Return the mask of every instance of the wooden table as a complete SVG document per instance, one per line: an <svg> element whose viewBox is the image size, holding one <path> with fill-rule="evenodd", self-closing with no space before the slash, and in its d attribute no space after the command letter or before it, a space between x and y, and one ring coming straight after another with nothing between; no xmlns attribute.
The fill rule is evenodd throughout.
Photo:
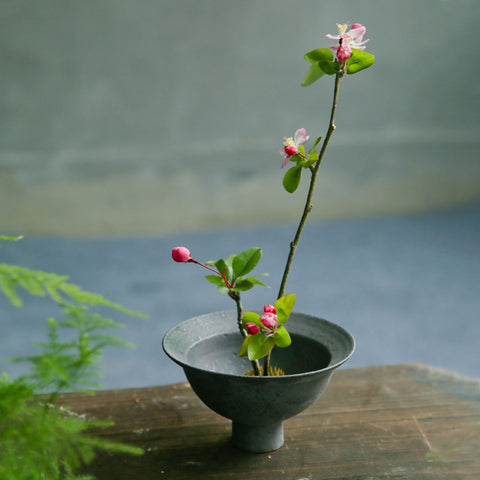
<svg viewBox="0 0 480 480"><path fill-rule="evenodd" d="M239 451L230 445L230 422L205 408L186 383L149 388L101 391L92 397L76 394L63 395L62 401L80 413L86 412L97 417L114 419L115 426L94 433L140 446L145 450L145 456L101 455L87 470L101 480L199 479L284 480L358 479L465 480L480 480L480 380L461 377L454 373L422 365L400 365L340 370L335 373L330 384L317 402L297 417L285 421L285 445L277 451L265 454L252 454Z"/></svg>

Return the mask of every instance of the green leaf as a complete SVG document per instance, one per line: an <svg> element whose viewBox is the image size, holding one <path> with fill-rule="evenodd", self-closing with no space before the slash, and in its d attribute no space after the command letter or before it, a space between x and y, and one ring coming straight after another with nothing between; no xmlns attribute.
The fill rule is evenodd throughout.
<svg viewBox="0 0 480 480"><path fill-rule="evenodd" d="M258 247L252 247L237 255L232 259L232 266L234 274L236 278L244 275L248 273L253 270L260 260L262 255L262 250Z"/></svg>
<svg viewBox="0 0 480 480"><path fill-rule="evenodd" d="M265 287L269 288L268 286L256 278L254 277L247 277L247 281L248 280L255 285L261 285ZM264 275L266 275L265 273Z"/></svg>
<svg viewBox="0 0 480 480"><path fill-rule="evenodd" d="M225 276L230 283L232 283L234 279L233 275L233 271L232 264L233 256L232 256L227 259L228 260L221 259L214 261L210 261L206 262L208 266L209 265L213 266L217 269L219 273L225 275Z"/></svg>
<svg viewBox="0 0 480 480"><path fill-rule="evenodd" d="M321 61L317 63L319 66L324 72L325 73L329 75L333 75L338 73L340 69L340 64L339 62L331 61Z"/></svg>
<svg viewBox="0 0 480 480"><path fill-rule="evenodd" d="M271 350L275 344L275 340L273 336L268 336L262 333L258 333L252 336L248 343L247 351L249 360L257 360L267 355Z"/></svg>
<svg viewBox="0 0 480 480"><path fill-rule="evenodd" d="M350 57L347 61L347 74L354 74L373 65L375 59L374 55L364 51L356 49L352 49L352 53Z"/></svg>
<svg viewBox="0 0 480 480"><path fill-rule="evenodd" d="M301 84L301 86L305 87L310 85L312 84L324 75L325 72L322 70L318 62L312 64L309 69Z"/></svg>
<svg viewBox="0 0 480 480"><path fill-rule="evenodd" d="M328 48L319 48L308 52L304 55L304 59L308 62L313 64L320 61L333 61L333 52Z"/></svg>
<svg viewBox="0 0 480 480"><path fill-rule="evenodd" d="M252 337L252 335L248 335L248 336L244 338L243 342L238 355L239 357L243 357L247 355L248 351L248 346L249 342Z"/></svg>
<svg viewBox="0 0 480 480"><path fill-rule="evenodd" d="M283 324L287 321L294 306L295 302L295 294L288 294L281 297L274 303L274 307L276 308L278 321L279 324Z"/></svg>
<svg viewBox="0 0 480 480"><path fill-rule="evenodd" d="M320 135L315 141L312 146L312 152L313 150L321 140L322 138Z"/></svg>
<svg viewBox="0 0 480 480"><path fill-rule="evenodd" d="M319 157L318 152L315 150L314 150L309 153L308 161L304 163L304 168L307 168L314 164L318 159Z"/></svg>
<svg viewBox="0 0 480 480"><path fill-rule="evenodd" d="M235 285L231 290L236 291L246 291L251 289L255 285L250 280L246 278L241 278L243 279L238 279Z"/></svg>
<svg viewBox="0 0 480 480"><path fill-rule="evenodd" d="M242 318L242 323L245 328L246 323L254 323L258 326L261 327L263 326L260 320L260 316L259 314L255 312L254 312L249 311L245 312Z"/></svg>
<svg viewBox="0 0 480 480"><path fill-rule="evenodd" d="M275 345L281 348L288 347L291 343L291 338L288 332L284 326L280 325L279 327L278 325L277 331L275 337Z"/></svg>
<svg viewBox="0 0 480 480"><path fill-rule="evenodd" d="M294 166L288 170L284 177L283 181L283 185L285 189L288 193L293 193L297 189L301 179L302 167L298 166Z"/></svg>
<svg viewBox="0 0 480 480"><path fill-rule="evenodd" d="M301 85L305 86L309 85L318 79L324 73L331 75L338 73L340 69L340 63L335 61L334 60L333 52L327 48L320 48L307 53L304 57L312 65Z"/></svg>
<svg viewBox="0 0 480 480"><path fill-rule="evenodd" d="M209 282L218 286L225 286L224 280L220 276L212 274L204 277L209 281Z"/></svg>

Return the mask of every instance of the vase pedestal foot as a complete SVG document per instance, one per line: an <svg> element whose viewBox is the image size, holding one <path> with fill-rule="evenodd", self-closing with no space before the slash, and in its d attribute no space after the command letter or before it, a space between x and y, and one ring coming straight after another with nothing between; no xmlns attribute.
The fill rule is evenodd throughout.
<svg viewBox="0 0 480 480"><path fill-rule="evenodd" d="M232 443L237 447L244 450L255 453L263 453L275 450L281 447L284 442L284 434L283 423L282 421L266 425L252 425L239 423L234 421L232 424Z"/></svg>

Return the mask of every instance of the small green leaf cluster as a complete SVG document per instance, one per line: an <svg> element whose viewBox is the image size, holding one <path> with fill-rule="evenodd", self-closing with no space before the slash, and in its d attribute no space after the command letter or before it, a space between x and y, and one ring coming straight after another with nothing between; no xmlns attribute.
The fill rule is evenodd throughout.
<svg viewBox="0 0 480 480"><path fill-rule="evenodd" d="M344 71L348 74L354 74L373 65L375 59L374 55L358 49L352 48L352 55L343 63L335 59L332 51L327 48L319 48L309 52L304 55L305 60L311 64L309 69L302 82L302 86L307 86L313 84L325 74L330 75L342 74Z"/></svg>
<svg viewBox="0 0 480 480"><path fill-rule="evenodd" d="M254 323L259 329L258 333L252 334L248 334L243 341L239 354L240 357L247 356L251 362L262 358L269 354L275 346L282 348L287 347L291 344L291 337L284 325L288 319L295 303L295 294L288 294L277 299L273 306L276 308L277 324L272 328L266 328L261 321L261 317L258 313L249 311L244 314L242 318L243 327L247 330L247 323Z"/></svg>
<svg viewBox="0 0 480 480"><path fill-rule="evenodd" d="M216 285L218 293L225 294L250 290L256 285L267 286L255 277L267 274L259 274L255 276L247 276L256 266L260 260L262 255L262 248L252 247L236 255L231 255L226 260L222 259L206 262L206 264L214 267L218 270L218 275L207 275L205 278L210 282Z"/></svg>
<svg viewBox="0 0 480 480"><path fill-rule="evenodd" d="M307 154L303 145L298 146L299 153L292 155L289 161L297 163L296 165L290 168L286 173L283 180L283 186L288 193L294 193L297 189L300 182L303 169L310 169L315 162L319 161L319 155L315 148L320 141L322 137L318 137Z"/></svg>

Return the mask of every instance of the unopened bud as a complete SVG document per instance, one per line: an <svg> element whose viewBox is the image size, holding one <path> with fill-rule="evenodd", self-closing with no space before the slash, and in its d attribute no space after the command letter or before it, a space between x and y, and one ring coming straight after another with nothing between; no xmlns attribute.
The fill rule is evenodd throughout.
<svg viewBox="0 0 480 480"><path fill-rule="evenodd" d="M339 61L343 63L344 62L351 56L352 52L350 46L344 43L342 43L339 47L337 51L337 57Z"/></svg>
<svg viewBox="0 0 480 480"><path fill-rule="evenodd" d="M264 306L264 313L270 313L275 314L277 313L276 309L273 305L269 304Z"/></svg>
<svg viewBox="0 0 480 480"><path fill-rule="evenodd" d="M264 326L268 328L272 328L276 326L278 320L277 319L277 315L276 315L272 313L265 313L265 314L261 316L260 320L263 324Z"/></svg>
<svg viewBox="0 0 480 480"><path fill-rule="evenodd" d="M247 322L245 325L249 334L253 335L257 334L260 330L260 328L255 323L251 322Z"/></svg>
<svg viewBox="0 0 480 480"><path fill-rule="evenodd" d="M284 150L287 155L292 156L298 153L298 149L294 146L290 145L288 145L284 147Z"/></svg>
<svg viewBox="0 0 480 480"><path fill-rule="evenodd" d="M189 250L185 247L180 246L172 249L172 256L173 260L177 262L184 263L189 262L192 258Z"/></svg>

